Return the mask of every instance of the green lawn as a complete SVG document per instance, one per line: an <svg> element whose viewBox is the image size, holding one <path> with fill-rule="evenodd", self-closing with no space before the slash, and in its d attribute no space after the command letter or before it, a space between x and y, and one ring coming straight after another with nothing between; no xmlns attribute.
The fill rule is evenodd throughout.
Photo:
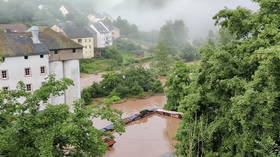
<svg viewBox="0 0 280 157"><path fill-rule="evenodd" d="M149 53L145 53L145 57L141 58L137 58L134 54L127 52L122 52L121 54L123 58L123 62L121 64L116 61L117 60L109 59L98 58L94 59L84 59L80 61L80 70L83 74L84 73L94 74L102 72L119 70L124 67L130 65L138 63L145 62L149 61L151 58L151 54Z"/></svg>
<svg viewBox="0 0 280 157"><path fill-rule="evenodd" d="M111 59L88 59L84 60L81 60L80 66L81 68L81 72L85 73L89 73L93 74L101 72L110 71L118 70L120 67L116 61Z"/></svg>

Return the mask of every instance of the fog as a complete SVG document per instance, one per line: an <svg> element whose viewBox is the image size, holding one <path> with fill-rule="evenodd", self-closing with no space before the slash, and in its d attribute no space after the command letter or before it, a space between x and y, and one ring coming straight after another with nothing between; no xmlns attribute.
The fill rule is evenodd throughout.
<svg viewBox="0 0 280 157"><path fill-rule="evenodd" d="M154 29L158 30L167 20L182 19L184 20L189 29L189 36L192 38L202 37L206 36L209 29L215 30L214 23L212 17L220 10L226 8L235 8L239 6L245 7L249 9L255 10L259 9L257 5L249 0L153 0L155 1L147 0L96 0L94 8L100 12L107 12L112 16L116 18L118 16L125 18L130 22L138 25L141 30L150 30Z"/></svg>

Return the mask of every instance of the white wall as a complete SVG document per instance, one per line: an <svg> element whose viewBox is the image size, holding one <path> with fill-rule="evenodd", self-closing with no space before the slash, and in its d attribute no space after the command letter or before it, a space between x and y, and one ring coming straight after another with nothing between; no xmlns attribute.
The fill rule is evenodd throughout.
<svg viewBox="0 0 280 157"><path fill-rule="evenodd" d="M77 100L81 98L80 85L80 75L79 60L68 60L63 62L64 70L64 77L68 78L74 81L74 86L71 86L66 90L65 95L66 100L66 104L71 105ZM73 106L70 106L70 109L73 110Z"/></svg>
<svg viewBox="0 0 280 157"><path fill-rule="evenodd" d="M8 79L5 80L0 78L0 88L7 87L12 90L16 89L17 83L22 80L25 84L32 84L32 90L35 90L41 87L42 83L45 82L45 78L47 78L49 73L49 60L48 55L44 55L44 57L40 59L40 55L35 55L33 56L28 56L28 59L24 59L24 56L16 57L7 57L4 62L0 63L0 71L3 70L8 70ZM29 77L25 76L25 72L24 69L27 68L31 68L31 76ZM45 66L46 74L41 74L40 72L40 68L41 66Z"/></svg>
<svg viewBox="0 0 280 157"><path fill-rule="evenodd" d="M44 54L44 58L40 58L40 54L35 56L28 56L28 59L24 59L24 56L18 57L5 58L4 62L0 63L0 70L8 70L8 79L0 79L0 88L7 87L11 90L16 89L17 83L22 80L26 84L32 84L32 91L40 88L43 82L46 82L47 77L51 74L55 74L57 80L64 78L68 78L74 81L74 86L70 86L65 92L62 96L56 97L51 97L48 103L55 104L68 104L71 110L73 109L73 102L81 98L80 87L80 75L79 60L54 61L49 61L49 56ZM31 68L31 76L26 78L24 68ZM40 66L45 66L46 74L42 75L40 71Z"/></svg>
<svg viewBox="0 0 280 157"><path fill-rule="evenodd" d="M53 61L49 63L49 68L50 74L54 74L57 80L59 80L63 78L64 77L63 66L63 62L61 61ZM65 104L65 96L63 93L63 95L55 97L51 97L50 102L52 104L58 105L59 104Z"/></svg>
<svg viewBox="0 0 280 157"><path fill-rule="evenodd" d="M97 33L96 37L97 35L96 44L96 48L105 48L106 46L105 41L106 37L105 34L99 33L99 31L92 25L89 26Z"/></svg>

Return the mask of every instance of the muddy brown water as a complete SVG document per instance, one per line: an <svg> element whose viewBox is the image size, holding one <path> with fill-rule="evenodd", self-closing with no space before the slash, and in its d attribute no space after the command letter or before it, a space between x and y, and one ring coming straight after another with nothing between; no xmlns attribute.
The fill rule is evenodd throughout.
<svg viewBox="0 0 280 157"><path fill-rule="evenodd" d="M115 134L116 139L116 143L105 155L105 157L158 157L169 152L173 152L174 150L173 145L175 141L171 138L175 136L176 130L178 127L179 119L174 119L170 117L166 117L154 115L132 123L126 127L126 132L122 135Z"/></svg>
<svg viewBox="0 0 280 157"><path fill-rule="evenodd" d="M174 147L175 141L173 138L179 125L179 120L169 117L158 115L155 114L137 121L133 122L126 126L126 132L121 135L117 134L114 134L116 138L116 143L105 155L105 157L159 157L163 155L174 151ZM118 104L114 104L113 107L115 109L121 110L123 113L122 117L124 118L137 113L140 111L145 109L162 108L166 102L166 97L163 95L156 95L151 97L143 99L130 99L122 103ZM110 122L99 119L94 119L93 122L96 128L100 129L110 124Z"/></svg>
<svg viewBox="0 0 280 157"><path fill-rule="evenodd" d="M173 139L179 126L179 120L174 118L158 115L151 115L140 120L133 122L126 126L126 132L121 135L115 134L116 139L116 143L105 155L105 157L159 157L174 151L175 140ZM166 102L166 98L165 95L155 95L149 98L141 99L129 99L122 103L116 104L113 105L113 108L119 110L123 112L122 119L132 115L140 112L140 111L145 109L162 108ZM83 89L88 87L94 82L101 82L103 73L97 74L81 74L81 88ZM94 126L98 129L101 129L112 123L107 121L99 119L93 119ZM164 77L159 78L164 85L166 81Z"/></svg>
<svg viewBox="0 0 280 157"><path fill-rule="evenodd" d="M81 73L81 77L80 79L81 85L80 83L81 89L82 90L86 88L91 86L94 82L98 83L102 81L102 76L107 73L104 72L103 73L93 74L89 74Z"/></svg>

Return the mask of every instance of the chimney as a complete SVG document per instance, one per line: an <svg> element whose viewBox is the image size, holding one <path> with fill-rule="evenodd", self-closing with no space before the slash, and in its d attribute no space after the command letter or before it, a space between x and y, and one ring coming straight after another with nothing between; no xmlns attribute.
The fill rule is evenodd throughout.
<svg viewBox="0 0 280 157"><path fill-rule="evenodd" d="M32 33L32 36L33 44L39 44L40 43L39 36L39 27L37 26L33 26L27 31Z"/></svg>

